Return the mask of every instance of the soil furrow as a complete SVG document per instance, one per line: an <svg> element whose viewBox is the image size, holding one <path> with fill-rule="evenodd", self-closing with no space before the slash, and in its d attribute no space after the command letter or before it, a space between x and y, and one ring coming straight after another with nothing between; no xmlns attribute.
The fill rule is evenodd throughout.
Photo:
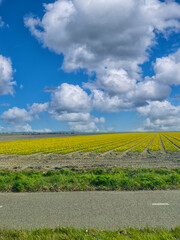
<svg viewBox="0 0 180 240"><path fill-rule="evenodd" d="M148 151L149 148L155 138L155 136L152 140L144 150L141 154L143 156L145 156L149 154Z"/></svg>
<svg viewBox="0 0 180 240"><path fill-rule="evenodd" d="M168 141L169 141L180 150L180 147L173 142L167 137L164 135L164 138L165 136Z"/></svg>
<svg viewBox="0 0 180 240"><path fill-rule="evenodd" d="M166 154L166 152L163 145L162 140L160 135L159 135L161 147L161 152L164 154Z"/></svg>

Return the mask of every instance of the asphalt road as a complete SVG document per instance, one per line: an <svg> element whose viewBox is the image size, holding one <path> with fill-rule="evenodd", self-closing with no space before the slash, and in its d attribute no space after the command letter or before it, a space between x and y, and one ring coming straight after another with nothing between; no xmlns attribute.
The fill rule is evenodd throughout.
<svg viewBox="0 0 180 240"><path fill-rule="evenodd" d="M180 225L180 191L140 191L136 192L77 192L55 193L0 193L0 228L18 228L31 229L44 227L71 226L78 228L115 229L127 227L135 227L140 228L145 226L170 228Z"/></svg>

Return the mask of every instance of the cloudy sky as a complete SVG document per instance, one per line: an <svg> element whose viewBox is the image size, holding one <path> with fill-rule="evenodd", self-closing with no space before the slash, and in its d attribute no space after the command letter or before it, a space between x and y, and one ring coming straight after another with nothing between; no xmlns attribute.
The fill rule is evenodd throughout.
<svg viewBox="0 0 180 240"><path fill-rule="evenodd" d="M26 132L37 131L41 132L60 131L79 131L83 132L114 131L180 131L180 1L138 0L42 0L35 1L28 0L0 0L0 132Z"/></svg>

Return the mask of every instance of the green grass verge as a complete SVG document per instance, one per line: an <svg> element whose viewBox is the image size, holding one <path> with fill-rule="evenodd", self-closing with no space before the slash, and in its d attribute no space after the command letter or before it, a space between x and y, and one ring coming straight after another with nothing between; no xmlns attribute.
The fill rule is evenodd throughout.
<svg viewBox="0 0 180 240"><path fill-rule="evenodd" d="M64 169L57 171L38 172L38 171L19 171L0 170L0 192L21 192L26 191L30 192L45 191L75 191L98 190L145 190L168 189L180 189L180 168L172 170L162 169L144 169L140 168L136 169L128 169L113 168L109 169L100 169L86 170Z"/></svg>
<svg viewBox="0 0 180 240"><path fill-rule="evenodd" d="M147 228L139 230L130 228L130 229L111 231L89 230L85 230L70 228L43 229L30 231L24 230L0 230L0 239L13 240L38 240L44 239L49 240L55 239L72 240L82 240L86 239L88 240L92 239L105 240L111 240L115 239L124 240L132 239L137 240L171 240L180 239L180 227L170 230L160 229Z"/></svg>

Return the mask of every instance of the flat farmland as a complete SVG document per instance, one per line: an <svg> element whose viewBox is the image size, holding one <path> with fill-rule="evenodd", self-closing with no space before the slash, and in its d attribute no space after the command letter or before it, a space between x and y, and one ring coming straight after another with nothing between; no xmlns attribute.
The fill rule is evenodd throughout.
<svg viewBox="0 0 180 240"><path fill-rule="evenodd" d="M166 133L127 133L105 134L86 135L76 136L71 136L61 137L65 135L4 135L0 135L0 168L21 170L28 169L40 169L51 170L65 168L77 168L108 167L134 167L157 168L173 168L180 167L180 132Z"/></svg>

